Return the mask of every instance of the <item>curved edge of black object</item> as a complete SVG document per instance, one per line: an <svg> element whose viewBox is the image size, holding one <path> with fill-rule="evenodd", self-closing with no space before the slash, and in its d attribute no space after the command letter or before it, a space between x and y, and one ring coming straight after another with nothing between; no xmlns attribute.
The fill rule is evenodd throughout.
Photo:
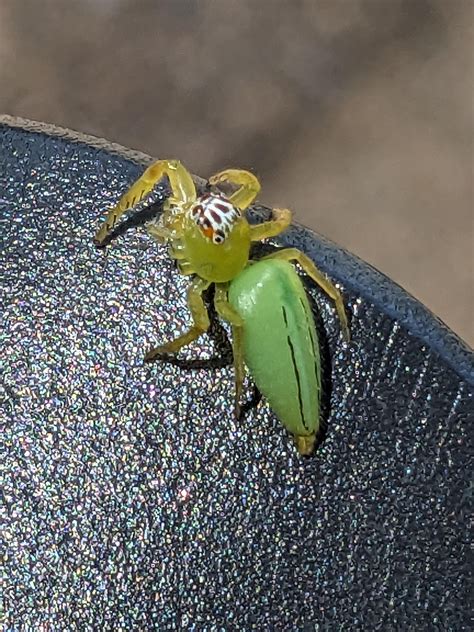
<svg viewBox="0 0 474 632"><path fill-rule="evenodd" d="M422 338L412 334L407 319L394 321L384 308L393 298L391 281L387 280L389 296L375 305L350 289L351 276L373 272L349 254L357 270L341 273L336 266L337 249L298 226L284 235L287 244L298 237L325 270L342 280L352 321L353 343L339 351L338 325L332 305L308 282L308 289L323 315L322 321L329 343L333 392L328 437L312 458L301 459L266 405L250 411L244 423L230 423L232 369L222 372L223 383L211 376L212 387L226 388L221 402L200 395L209 371L191 379L188 373L164 365L150 374L143 366L143 351L156 340L139 328L149 314L177 330L164 285L157 301L151 300L138 320L144 287L153 290L162 271L174 285L174 264L143 233L130 233L115 245L120 256L109 257L109 272L126 271L127 278L112 274L123 309L102 337L102 326L115 303L108 303L112 287L103 283L104 255L93 250L92 237L107 196L107 206L141 171L148 157L133 162L127 154L66 132L50 135L5 125L0 130L5 168L0 212L6 221L5 241L13 250L4 273L14 292L5 295L7 308L17 299L25 306L6 319L5 337L13 355L5 385L11 388L10 422L6 427L6 498L14 498L10 563L12 625L48 623L67 630L74 619L94 630L113 620L115 630L139 626L173 630L184 615L214 623L244 622L249 630L259 622L287 629L347 625L361 629L391 628L460 629L469 616L467 593L467 554L470 489L472 390L426 341L431 328L421 323ZM21 397L23 382L35 374L31 367L52 377L34 386L30 398ZM77 310L70 336L61 327L72 320L57 284L62 283ZM38 354L34 341L38 325L52 345L53 354ZM192 490L186 506L176 500L181 489ZM112 355L97 375L96 357L107 357L112 347ZM150 199L165 197L167 188L163 181ZM137 264L147 270L142 282L135 283ZM33 227L15 216L23 212L33 215ZM256 207L253 220L262 219L270 210ZM47 571L42 562L58 551ZM24 326L15 328L17 316L25 314ZM40 477L28 475L30 464L36 467ZM282 247L280 239L261 248ZM205 336L204 350L216 350ZM123 287L133 300L121 301ZM40 309L39 316L29 308L34 301ZM79 362L76 343L86 359ZM21 301L30 288L32 300ZM79 577L70 570L84 567ZM183 290L187 280L176 277Z"/></svg>
<svg viewBox="0 0 474 632"><path fill-rule="evenodd" d="M320 262L329 276L339 278L345 286L379 307L387 314L405 326L409 331L436 351L456 373L470 384L474 385L474 354L467 344L439 318L403 288L378 270L347 251L339 247L324 237L296 224L292 229L295 241L304 244L304 249L316 263ZM281 241L286 242L285 235Z"/></svg>
<svg viewBox="0 0 474 632"><path fill-rule="evenodd" d="M325 237L295 222L279 239L282 245L289 246L297 244L331 277L340 280L345 286L380 308L391 317L397 320L414 335L437 352L452 369L470 385L474 385L474 354L467 344L442 321L427 308L400 286L375 268L337 245ZM53 136L80 144L85 144L119 156L138 164L150 164L154 158L140 151L129 149L117 143L50 124L6 115L0 115L0 126L16 128L27 132ZM257 220L268 214L269 208L262 206L253 206L249 217ZM197 182L202 184L205 180L195 176Z"/></svg>

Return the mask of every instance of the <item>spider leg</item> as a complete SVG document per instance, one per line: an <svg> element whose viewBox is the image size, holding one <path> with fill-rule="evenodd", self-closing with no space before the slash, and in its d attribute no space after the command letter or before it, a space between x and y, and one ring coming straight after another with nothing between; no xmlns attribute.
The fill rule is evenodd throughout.
<svg viewBox="0 0 474 632"><path fill-rule="evenodd" d="M250 226L250 235L251 241L260 241L267 238L276 236L285 230L290 225L292 217L291 211L287 209L272 209L272 219L262 223Z"/></svg>
<svg viewBox="0 0 474 632"><path fill-rule="evenodd" d="M254 200L260 191L260 184L257 178L251 173L245 170L233 169L229 169L217 173L209 179L209 185L214 186L224 183L236 184L239 188L229 197L230 202L236 207L242 210L246 209Z"/></svg>
<svg viewBox="0 0 474 632"><path fill-rule="evenodd" d="M243 320L233 307L229 304L227 296L227 283L220 285L216 285L216 289L214 303L217 313L232 326L233 350L235 377L235 405L234 407L236 419L240 417L240 402L243 388L244 372L245 374L244 366L243 333Z"/></svg>
<svg viewBox="0 0 474 632"><path fill-rule="evenodd" d="M296 261L303 269L306 274L334 301L337 313L341 324L343 335L346 340L350 339L349 327L346 313L341 293L327 277L320 271L309 257L299 250L294 248L288 248L276 252L262 258L265 259L278 259L288 261Z"/></svg>
<svg viewBox="0 0 474 632"><path fill-rule="evenodd" d="M101 245L114 228L120 217L128 210L140 202L152 191L154 187L164 176L168 176L172 192L171 201L178 204L184 204L196 200L196 191L194 183L190 174L178 160L159 160L148 167L139 179L132 185L115 206L111 208L96 235L94 240L97 245Z"/></svg>
<svg viewBox="0 0 474 632"><path fill-rule="evenodd" d="M202 335L208 328L210 324L208 313L201 294L209 287L210 282L200 278L196 278L190 286L188 290L188 304L194 324L183 334L171 341L167 343L150 350L145 357L145 362L150 362L159 360L161 356L175 353Z"/></svg>
<svg viewBox="0 0 474 632"><path fill-rule="evenodd" d="M163 225L150 224L145 227L147 231L157 242L162 243L166 242L172 238L172 233L170 229L166 226L166 222L163 222Z"/></svg>

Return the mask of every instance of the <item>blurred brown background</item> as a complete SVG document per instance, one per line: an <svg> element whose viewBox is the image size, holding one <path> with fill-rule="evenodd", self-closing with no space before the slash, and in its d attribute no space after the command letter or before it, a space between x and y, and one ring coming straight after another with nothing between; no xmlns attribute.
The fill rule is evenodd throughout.
<svg viewBox="0 0 474 632"><path fill-rule="evenodd" d="M473 247L473 0L0 0L0 112L42 120L107 138L160 157L180 157L193 172L203 176L229 165L253 169L263 180L262 202L293 207L298 220L326 235L383 271L421 300L467 341L474 344Z"/></svg>

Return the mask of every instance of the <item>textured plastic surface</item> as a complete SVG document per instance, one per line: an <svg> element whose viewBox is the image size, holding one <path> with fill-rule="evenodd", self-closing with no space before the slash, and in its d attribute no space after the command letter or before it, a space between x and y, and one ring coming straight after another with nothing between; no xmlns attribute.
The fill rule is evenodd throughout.
<svg viewBox="0 0 474 632"><path fill-rule="evenodd" d="M343 286L352 320L352 343L343 344L333 307L312 287L310 291L319 304L330 353L332 386L327 436L313 458L299 457L288 435L263 401L239 422L232 418L232 367L191 370L170 365L142 366L144 351L181 331L188 321L185 299L186 280L177 274L165 251L150 240L142 229L127 231L104 252L96 251L91 240L104 212L143 168L133 160L148 159L66 132L38 126L25 129L9 118L0 129L1 369L2 485L6 501L6 629L98 630L263 629L463 630L469 628L468 561L470 487L473 354L423 307L376 271L311 232L296 226L281 241L300 247ZM205 336L183 355L204 358L213 354L213 342Z"/></svg>

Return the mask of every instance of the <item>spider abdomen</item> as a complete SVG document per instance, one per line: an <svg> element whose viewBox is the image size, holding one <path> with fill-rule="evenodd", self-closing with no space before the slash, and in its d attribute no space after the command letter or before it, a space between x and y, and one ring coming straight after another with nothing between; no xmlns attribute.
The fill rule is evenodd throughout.
<svg viewBox="0 0 474 632"><path fill-rule="evenodd" d="M302 282L291 264L285 261L268 259L257 262L249 266L230 283L228 294L229 301L244 321L243 332L244 359L256 384L288 431L295 436L296 441L304 453L311 451L320 421L321 376L319 346L313 315Z"/></svg>

